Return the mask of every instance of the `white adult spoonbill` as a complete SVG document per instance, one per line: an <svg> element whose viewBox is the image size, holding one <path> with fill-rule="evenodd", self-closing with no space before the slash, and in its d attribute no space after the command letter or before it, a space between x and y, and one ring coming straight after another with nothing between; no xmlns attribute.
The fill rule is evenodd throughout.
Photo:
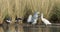
<svg viewBox="0 0 60 32"><path fill-rule="evenodd" d="M27 20L28 23L32 22L32 15L29 15L28 19Z"/></svg>
<svg viewBox="0 0 60 32"><path fill-rule="evenodd" d="M28 19L27 20L28 23L36 24L38 19L38 16L39 12L34 12L34 14L33 15L29 15Z"/></svg>
<svg viewBox="0 0 60 32"><path fill-rule="evenodd" d="M39 12L35 11L33 15L29 15L29 16L27 20L28 23L36 24L38 19L38 16Z"/></svg>
<svg viewBox="0 0 60 32"><path fill-rule="evenodd" d="M39 16L39 12L34 12L34 15L32 17L32 22L33 20L32 24L36 24Z"/></svg>
<svg viewBox="0 0 60 32"><path fill-rule="evenodd" d="M50 25L53 23L50 23L47 19L43 18L43 13L41 13L41 20L45 23L43 24Z"/></svg>

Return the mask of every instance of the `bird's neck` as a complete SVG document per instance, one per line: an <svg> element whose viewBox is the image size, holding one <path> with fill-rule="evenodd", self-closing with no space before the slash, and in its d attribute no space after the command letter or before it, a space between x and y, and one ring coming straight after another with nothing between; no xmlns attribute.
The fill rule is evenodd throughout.
<svg viewBox="0 0 60 32"><path fill-rule="evenodd" d="M41 19L43 19L43 15L41 15Z"/></svg>

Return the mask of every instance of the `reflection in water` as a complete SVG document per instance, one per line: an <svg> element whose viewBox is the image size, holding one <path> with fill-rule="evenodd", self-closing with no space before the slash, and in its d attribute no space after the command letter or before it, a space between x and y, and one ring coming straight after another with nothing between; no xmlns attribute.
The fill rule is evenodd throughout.
<svg viewBox="0 0 60 32"><path fill-rule="evenodd" d="M14 25L10 25L9 28L10 32L15 32L15 26Z"/></svg>
<svg viewBox="0 0 60 32"><path fill-rule="evenodd" d="M16 22L15 27L15 32L18 32L18 24Z"/></svg>
<svg viewBox="0 0 60 32"><path fill-rule="evenodd" d="M2 25L1 27L0 25L0 32L4 32Z"/></svg>
<svg viewBox="0 0 60 32"><path fill-rule="evenodd" d="M47 26L47 27L43 25L44 26L31 26L27 25L29 26L25 25L24 26L17 24L12 24L14 25L8 24L10 25L6 25L0 26L0 32L60 32L60 26Z"/></svg>
<svg viewBox="0 0 60 32"><path fill-rule="evenodd" d="M3 25L3 28L4 32L15 32L15 26L13 25L7 24L9 25L4 24L6 25Z"/></svg>

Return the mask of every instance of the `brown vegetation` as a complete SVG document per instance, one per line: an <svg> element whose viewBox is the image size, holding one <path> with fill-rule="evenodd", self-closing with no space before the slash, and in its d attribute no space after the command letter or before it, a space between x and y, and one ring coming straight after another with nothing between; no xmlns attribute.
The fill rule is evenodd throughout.
<svg viewBox="0 0 60 32"><path fill-rule="evenodd" d="M27 12L28 10L28 12L31 11L30 13L32 13L33 15L34 11L39 11L40 13L43 12L44 13L44 17L48 19L49 19L54 12L53 11L54 6L58 7L60 9L59 5L60 7L60 1L59 3L60 0L0 0L0 23L2 23L4 18L5 18L6 15L10 15L8 16L12 17L12 22L10 23L14 23L16 15L18 17L22 17L20 18L25 17L25 15ZM27 8L27 9L26 10L26 8ZM53 13L52 14L52 12L53 12ZM27 14L27 16L28 16L28 15ZM40 20L39 19L39 21L40 21Z"/></svg>

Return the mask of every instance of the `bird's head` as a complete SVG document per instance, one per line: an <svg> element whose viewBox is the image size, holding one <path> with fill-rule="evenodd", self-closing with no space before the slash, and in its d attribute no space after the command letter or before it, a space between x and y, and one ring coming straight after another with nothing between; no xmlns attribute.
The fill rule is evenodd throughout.
<svg viewBox="0 0 60 32"><path fill-rule="evenodd" d="M38 18L40 13L40 12L37 11L36 13L35 11L33 16Z"/></svg>
<svg viewBox="0 0 60 32"><path fill-rule="evenodd" d="M34 14L40 14L40 12L39 11L35 11Z"/></svg>
<svg viewBox="0 0 60 32"><path fill-rule="evenodd" d="M39 15L41 13L39 12L35 12Z"/></svg>

